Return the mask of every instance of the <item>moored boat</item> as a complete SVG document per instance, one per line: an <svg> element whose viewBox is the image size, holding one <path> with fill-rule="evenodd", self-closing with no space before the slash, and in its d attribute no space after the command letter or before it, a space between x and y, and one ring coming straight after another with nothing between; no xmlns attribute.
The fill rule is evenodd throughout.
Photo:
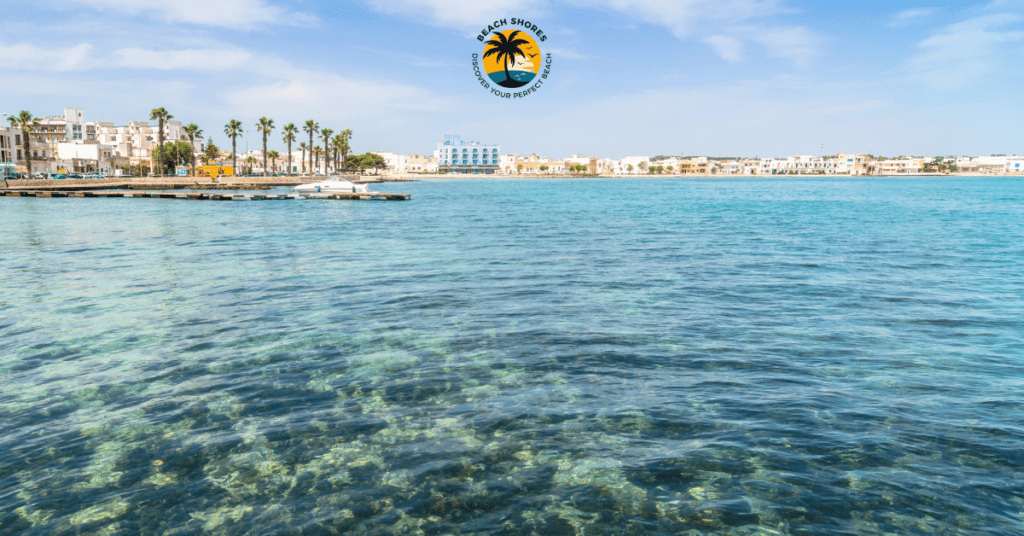
<svg viewBox="0 0 1024 536"><path fill-rule="evenodd" d="M359 193L370 194L376 192L370 192L366 184L358 185L350 181L336 177L330 177L323 182L303 184L293 188L293 192L306 194L315 193Z"/></svg>

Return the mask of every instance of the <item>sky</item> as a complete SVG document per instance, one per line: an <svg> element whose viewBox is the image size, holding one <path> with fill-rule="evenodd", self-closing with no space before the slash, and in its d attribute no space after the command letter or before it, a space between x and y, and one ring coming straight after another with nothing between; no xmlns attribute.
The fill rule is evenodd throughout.
<svg viewBox="0 0 1024 536"><path fill-rule="evenodd" d="M84 107L86 119L119 123L148 119L151 108L164 107L177 119L198 124L219 147L230 146L222 130L230 118L240 120L249 130L238 147L261 145L254 124L266 115L277 124L268 148L282 150L280 126L312 119L335 132L351 128L353 150L430 154L447 134L502 147L502 152L564 157L574 154L614 158L637 155L779 156L847 152L892 156L1023 154L1024 0L999 0L986 2L751 0L362 0L337 1L219 0L23 0L6 5L0 41L0 114L27 110L37 116L60 115L64 107ZM548 36L541 49L552 54L551 74L540 90L522 99L499 99L481 87L472 71L471 54L483 52L476 35L497 19L528 18Z"/></svg>

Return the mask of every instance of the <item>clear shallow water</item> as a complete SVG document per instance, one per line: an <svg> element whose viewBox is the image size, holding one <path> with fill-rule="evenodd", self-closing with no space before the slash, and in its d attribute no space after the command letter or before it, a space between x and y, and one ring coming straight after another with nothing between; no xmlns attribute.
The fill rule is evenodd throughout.
<svg viewBox="0 0 1024 536"><path fill-rule="evenodd" d="M1024 181L972 180L716 180L464 181L385 184L378 189L414 193L410 202L201 202L149 199L0 199L0 534L781 534L1024 534Z"/></svg>

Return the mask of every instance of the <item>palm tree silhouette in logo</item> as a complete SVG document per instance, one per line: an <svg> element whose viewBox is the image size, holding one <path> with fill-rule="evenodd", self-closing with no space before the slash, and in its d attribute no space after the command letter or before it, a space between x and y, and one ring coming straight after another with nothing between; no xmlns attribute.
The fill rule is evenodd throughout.
<svg viewBox="0 0 1024 536"><path fill-rule="evenodd" d="M508 68L510 60L514 65L516 56L527 57L520 47L531 43L527 40L515 38L521 32L517 30L512 32L507 38L500 32L495 34L495 38L486 42L487 48L483 57L485 58L494 55L497 62L504 62L505 80L497 83L502 87L511 88L516 88L524 86L528 82L520 82L512 78Z"/></svg>

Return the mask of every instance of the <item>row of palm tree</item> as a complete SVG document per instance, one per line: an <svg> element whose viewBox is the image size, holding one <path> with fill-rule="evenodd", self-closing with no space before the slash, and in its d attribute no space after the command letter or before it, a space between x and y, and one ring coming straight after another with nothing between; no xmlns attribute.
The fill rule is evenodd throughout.
<svg viewBox="0 0 1024 536"><path fill-rule="evenodd" d="M309 134L309 144L302 142L299 146L302 152L302 174L306 173L306 154L309 153L309 172L318 168L321 155L325 158L324 167L326 173L330 161L335 170L342 169L350 151L349 142L353 132L347 128L336 135L332 129L322 128L314 120L307 120L301 130ZM11 125L22 130L23 134L21 142L25 156L28 176L32 176L30 152L29 135L38 125L38 119L29 112L23 110L19 114L7 117ZM150 119L158 121L157 136L157 145L161 153L161 158L155 158L156 175L160 176L164 174L162 153L164 146L165 124L174 117L163 107L151 109ZM267 137L274 128L274 120L262 116L257 122L257 130L262 133L264 177L267 173L267 161L268 155L276 168L276 158L280 156L276 151L267 152ZM224 134L231 138L232 146L232 167L237 169L237 137L242 136L244 131L242 122L232 119L224 126ZM292 122L282 127L283 136L282 140L287 144L288 164L289 174L292 169L292 145L300 129ZM194 122L183 127L191 146L195 146L195 140L203 138L203 130ZM315 134L319 134L324 145L322 150L314 141ZM191 158L192 176L195 176L195 159Z"/></svg>
<svg viewBox="0 0 1024 536"><path fill-rule="evenodd" d="M320 155L324 155L325 159L324 170L328 172L328 162L332 162L335 170L342 169L341 163L346 161L350 149L349 144L352 134L351 129L346 129L337 134L332 129L322 128L313 120L307 120L300 130L309 134L309 143L301 142L299 147L302 152L302 174L307 173L306 162L306 155L309 154L309 172L318 168ZM267 159L269 155L267 149L267 137L275 129L274 120L262 116L257 122L257 129L262 135L264 176L268 174ZM282 140L287 146L289 174L292 169L292 145L300 129L293 122L282 126ZM232 166L236 166L236 138L243 135L243 127L240 121L232 119L225 127L224 132L232 141ZM319 134L324 144L322 153L313 138Z"/></svg>

